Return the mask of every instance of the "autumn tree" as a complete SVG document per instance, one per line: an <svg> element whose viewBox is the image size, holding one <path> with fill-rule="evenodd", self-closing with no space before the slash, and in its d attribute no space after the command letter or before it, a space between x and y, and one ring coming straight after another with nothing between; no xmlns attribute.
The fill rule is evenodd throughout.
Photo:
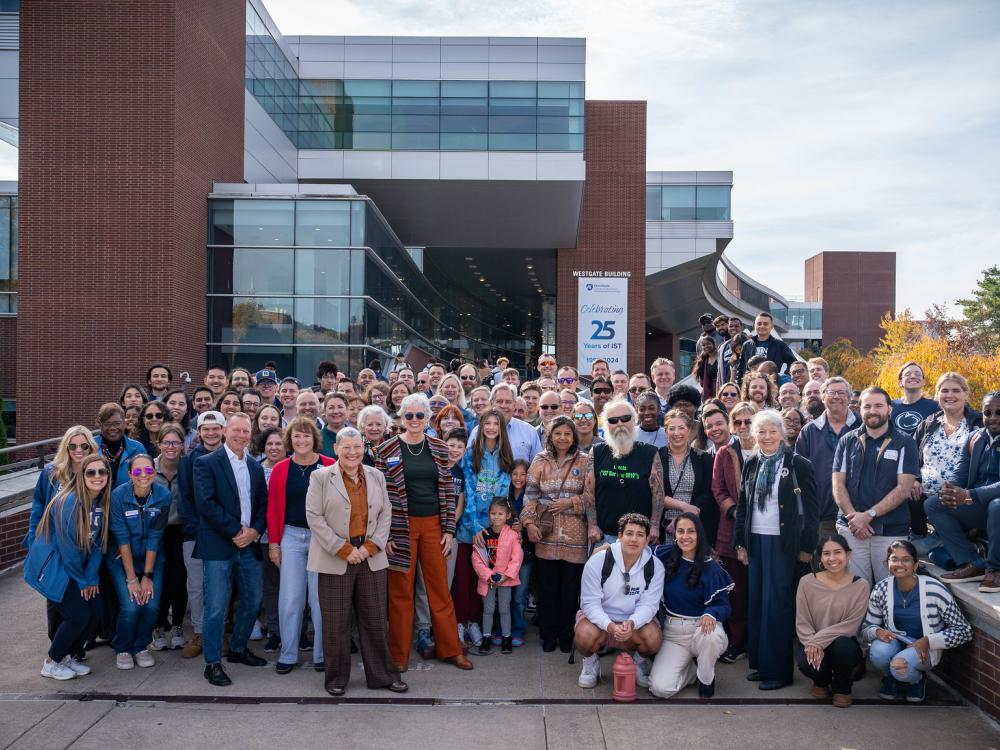
<svg viewBox="0 0 1000 750"><path fill-rule="evenodd" d="M995 265L983 271L983 275L972 292L971 298L958 300L957 304L962 308L965 318L976 337L981 353L996 355L1000 348L1000 267Z"/></svg>

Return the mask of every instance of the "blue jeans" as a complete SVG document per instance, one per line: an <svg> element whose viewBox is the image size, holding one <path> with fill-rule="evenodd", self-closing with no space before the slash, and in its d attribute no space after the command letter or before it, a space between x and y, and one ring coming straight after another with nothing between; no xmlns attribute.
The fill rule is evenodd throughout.
<svg viewBox="0 0 1000 750"><path fill-rule="evenodd" d="M524 614L528 602L530 578L532 565L532 561L528 560L520 568L518 573L520 584L513 589L511 610L512 616L512 636L524 637L527 625Z"/></svg>
<svg viewBox="0 0 1000 750"><path fill-rule="evenodd" d="M147 648L152 639L152 631L155 626L160 606L160 599L163 575L163 564L159 556L154 566L153 581L153 595L146 604L140 605L129 598L124 567L120 561L116 560L108 566L115 588L120 606L116 629L111 644L115 653L137 654ZM136 567L136 573L142 572L140 568Z"/></svg>
<svg viewBox="0 0 1000 750"><path fill-rule="evenodd" d="M206 665L221 663L221 650L225 617L230 594L231 580L234 569L237 580L239 593L230 645L231 652L241 652L245 649L260 605L262 594L262 565L249 547L238 549L234 556L227 560L203 560L204 606L203 631L203 654Z"/></svg>
<svg viewBox="0 0 1000 750"><path fill-rule="evenodd" d="M925 502L925 510L928 518L958 567L970 563L982 569L988 568L1000 571L1000 499L984 503L976 501L969 505L964 505L954 508L947 508L941 503L938 495L930 495ZM983 559L979 554L975 544L968 538L967 530L972 528L985 529L990 540L988 555L988 559Z"/></svg>
<svg viewBox="0 0 1000 750"><path fill-rule="evenodd" d="M922 662L916 651L898 640L893 640L890 644L877 639L870 644L870 662L886 677L891 677L900 682L911 684L916 684L923 678L924 673L931 670L930 662ZM906 660L906 669L891 668L891 663L896 656Z"/></svg>
<svg viewBox="0 0 1000 750"><path fill-rule="evenodd" d="M310 529L285 525L280 543L281 551L280 580L278 592L278 614L281 639L281 651L278 662L292 665L297 663L304 608L308 597L314 631L313 644L313 660L316 664L324 662L322 624L318 595L318 573L306 571L311 535Z"/></svg>

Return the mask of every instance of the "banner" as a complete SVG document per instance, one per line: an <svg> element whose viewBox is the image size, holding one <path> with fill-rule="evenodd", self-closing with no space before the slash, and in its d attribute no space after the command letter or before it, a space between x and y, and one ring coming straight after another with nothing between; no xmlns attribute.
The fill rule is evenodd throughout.
<svg viewBox="0 0 1000 750"><path fill-rule="evenodd" d="M611 371L622 369L627 371L627 347L628 277L580 276L578 280L578 358L577 367L582 375L589 375L594 359L605 359Z"/></svg>

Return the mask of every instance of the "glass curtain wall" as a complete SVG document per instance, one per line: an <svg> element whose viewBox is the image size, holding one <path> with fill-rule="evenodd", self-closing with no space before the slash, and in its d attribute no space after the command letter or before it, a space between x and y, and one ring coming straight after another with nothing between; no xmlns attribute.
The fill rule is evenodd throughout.
<svg viewBox="0 0 1000 750"><path fill-rule="evenodd" d="M11 195L2 195L0 199L0 314L16 314L18 310L18 197Z"/></svg>
<svg viewBox="0 0 1000 750"><path fill-rule="evenodd" d="M509 343L505 350L528 355L531 339L511 337L510 331L483 320L483 308L460 309L451 303L451 290L437 287L424 276L379 213L367 199L260 199L211 199L209 236L208 361L230 367L237 364L256 370L273 360L281 374L294 373L309 381L320 359L333 359L353 373L373 358L384 358L405 350L410 343L440 358L474 358Z"/></svg>
<svg viewBox="0 0 1000 750"><path fill-rule="evenodd" d="M254 9L247 4L245 86L299 149L398 150L498 150L578 152L583 151L584 117L584 85L583 81L385 80L301 79Z"/></svg>
<svg viewBox="0 0 1000 750"><path fill-rule="evenodd" d="M731 185L646 185L646 219L652 221L688 221L692 220L713 221L731 221Z"/></svg>

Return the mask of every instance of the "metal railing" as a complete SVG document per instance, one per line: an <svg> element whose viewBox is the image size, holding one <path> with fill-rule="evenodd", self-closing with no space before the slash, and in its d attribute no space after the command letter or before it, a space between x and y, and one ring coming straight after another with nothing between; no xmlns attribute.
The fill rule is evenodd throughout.
<svg viewBox="0 0 1000 750"><path fill-rule="evenodd" d="M0 465L0 475L32 468L41 468L55 456L55 448L62 439L62 435L54 438L22 444L18 444L5 448L0 449L0 457L21 455L25 453L33 454L28 458L24 458Z"/></svg>

